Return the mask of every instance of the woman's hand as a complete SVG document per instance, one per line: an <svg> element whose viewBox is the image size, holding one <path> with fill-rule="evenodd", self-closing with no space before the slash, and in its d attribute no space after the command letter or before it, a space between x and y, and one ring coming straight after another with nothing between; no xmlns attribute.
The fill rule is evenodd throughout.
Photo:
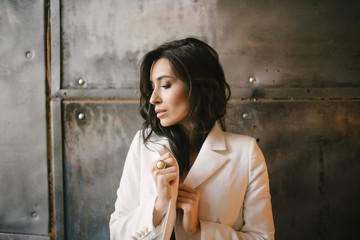
<svg viewBox="0 0 360 240"><path fill-rule="evenodd" d="M177 208L183 209L182 210L183 214L182 221L182 226L185 233L190 236L196 235L200 230L200 225L198 217L199 202L200 198L200 193L194 189L190 187L185 184L181 183L179 186L177 204Z"/></svg>
<svg viewBox="0 0 360 240"><path fill-rule="evenodd" d="M158 194L155 204L153 214L153 223L155 227L159 225L162 219L165 215L167 211L171 196L171 186L175 181L178 177L178 170L177 165L175 160L170 153L167 153L162 155L159 159L152 164L152 170L151 168L153 178ZM166 168L161 170L157 169L156 164L158 160L163 160L166 164Z"/></svg>

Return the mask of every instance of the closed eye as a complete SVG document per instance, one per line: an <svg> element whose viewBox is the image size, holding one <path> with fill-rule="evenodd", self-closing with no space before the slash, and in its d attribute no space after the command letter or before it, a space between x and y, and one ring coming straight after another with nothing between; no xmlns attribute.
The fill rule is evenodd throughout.
<svg viewBox="0 0 360 240"><path fill-rule="evenodd" d="M166 85L161 85L161 87L167 89L171 87L171 84L164 84Z"/></svg>

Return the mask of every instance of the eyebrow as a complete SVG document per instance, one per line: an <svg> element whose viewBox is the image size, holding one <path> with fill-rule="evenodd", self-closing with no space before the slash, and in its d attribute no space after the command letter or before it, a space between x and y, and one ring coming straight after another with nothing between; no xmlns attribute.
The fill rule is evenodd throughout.
<svg viewBox="0 0 360 240"><path fill-rule="evenodd" d="M154 80L158 81L163 79L164 78L175 78L172 76L166 75L162 75L158 77ZM152 78L151 80L150 78L150 82L153 82Z"/></svg>

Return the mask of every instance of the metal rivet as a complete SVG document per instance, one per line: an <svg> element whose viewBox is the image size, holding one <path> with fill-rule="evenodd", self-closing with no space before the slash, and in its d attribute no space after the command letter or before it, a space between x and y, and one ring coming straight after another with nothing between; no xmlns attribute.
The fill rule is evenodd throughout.
<svg viewBox="0 0 360 240"><path fill-rule="evenodd" d="M243 113L242 116L243 119L246 120L250 120L251 119L251 115L248 113Z"/></svg>
<svg viewBox="0 0 360 240"><path fill-rule="evenodd" d="M85 84L85 79L84 81L81 77L78 81L78 83L81 87L82 86Z"/></svg>
<svg viewBox="0 0 360 240"><path fill-rule="evenodd" d="M31 216L32 218L36 218L38 215L36 211L35 211L31 213Z"/></svg>
<svg viewBox="0 0 360 240"><path fill-rule="evenodd" d="M29 59L34 57L34 55L31 51L27 51L25 55L26 55L27 59L28 57Z"/></svg>
<svg viewBox="0 0 360 240"><path fill-rule="evenodd" d="M254 84L256 83L256 78L254 77L250 77L249 79L249 83Z"/></svg>
<svg viewBox="0 0 360 240"><path fill-rule="evenodd" d="M81 120L85 120L85 114L81 112L81 113L78 114L78 119Z"/></svg>

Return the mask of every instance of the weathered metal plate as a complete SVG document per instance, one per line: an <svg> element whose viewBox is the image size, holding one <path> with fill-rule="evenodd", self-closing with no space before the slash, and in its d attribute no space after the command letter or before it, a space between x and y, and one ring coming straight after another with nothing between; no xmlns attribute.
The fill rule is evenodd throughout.
<svg viewBox="0 0 360 240"><path fill-rule="evenodd" d="M45 62L44 57L45 53L44 32L44 1L36 0L34 1L1 1L0 14L0 87L1 91L0 98L0 151L1 155L0 160L0 232L6 233L44 235L49 235L49 210L47 145L45 79Z"/></svg>
<svg viewBox="0 0 360 240"><path fill-rule="evenodd" d="M144 54L165 41L194 36L206 41L218 51L229 82L233 88L271 87L280 88L356 87L360 87L358 78L360 71L359 43L360 39L359 25L360 20L357 16L360 9L360 3L355 1L348 4L336 0L322 1L276 1L266 2L258 0L254 1L241 1L191 0L177 1L157 0L149 2L141 0L127 1L129 0L83 1L62 0L62 71L63 75L62 88L119 89L137 89L138 81L138 63ZM249 76L256 77L256 85L249 83ZM86 81L84 85L77 84L80 78Z"/></svg>
<svg viewBox="0 0 360 240"><path fill-rule="evenodd" d="M273 208L277 239L329 239L352 238L352 230L356 227L359 209L358 203L360 192L358 173L360 169L360 102L343 101L301 102L254 102L232 101L228 111L227 130L252 136L256 138L265 155L269 170ZM65 165L66 236L70 239L108 239L108 225L109 215L112 211L126 153L133 136L140 127L142 121L138 113L138 104L118 101L98 102L66 102L64 103ZM77 119L80 113L84 113L85 119L81 121Z"/></svg>
<svg viewBox="0 0 360 240"><path fill-rule="evenodd" d="M257 138L265 156L269 170L273 208L276 231L276 239L358 239L353 230L357 227L360 208L358 203L360 199L360 140L360 101L354 102L318 101L320 102L282 102L232 103L227 121L228 130L252 136Z"/></svg>
<svg viewBox="0 0 360 240"><path fill-rule="evenodd" d="M33 235L29 235L11 234L6 234L0 233L0 239L3 240L50 240L50 237L48 236Z"/></svg>
<svg viewBox="0 0 360 240"><path fill-rule="evenodd" d="M114 210L114 205L116 197L116 189L118 188L124 162L130 144L137 130L140 129L142 123L138 110L138 103L129 101L121 102L114 101L106 102L70 102L64 101L64 172L65 186L64 193L66 224L66 239L74 239L100 240L109 238L109 230L108 226L110 215ZM84 120L79 120L79 114L83 114Z"/></svg>

